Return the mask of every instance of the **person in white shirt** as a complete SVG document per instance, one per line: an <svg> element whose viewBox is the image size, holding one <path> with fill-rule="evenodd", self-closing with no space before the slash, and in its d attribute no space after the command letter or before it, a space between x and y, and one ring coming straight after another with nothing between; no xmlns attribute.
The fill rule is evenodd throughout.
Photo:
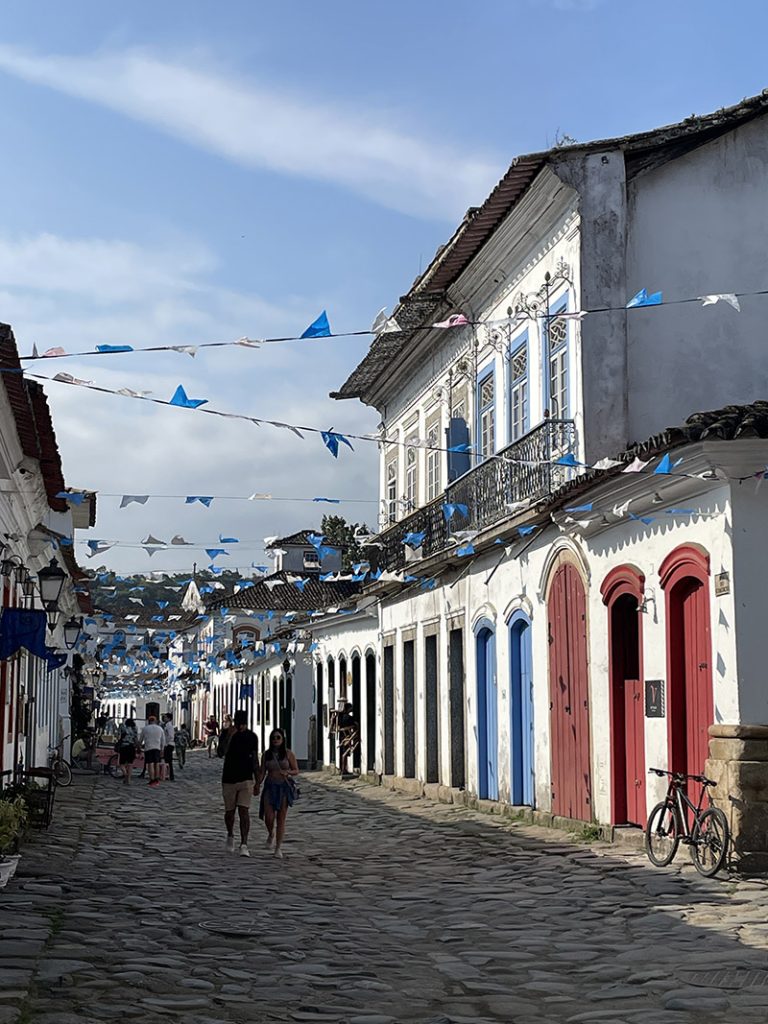
<svg viewBox="0 0 768 1024"><path fill-rule="evenodd" d="M164 751L163 756L165 768L165 778L171 781L175 781L173 760L175 749L175 728L172 721L172 714L167 713L163 715L163 725L165 738L164 743Z"/></svg>
<svg viewBox="0 0 768 1024"><path fill-rule="evenodd" d="M160 785L160 772L162 752L165 745L166 737L164 729L158 725L155 716L149 716L146 725L141 731L140 740L143 750L149 776L149 786L156 787Z"/></svg>

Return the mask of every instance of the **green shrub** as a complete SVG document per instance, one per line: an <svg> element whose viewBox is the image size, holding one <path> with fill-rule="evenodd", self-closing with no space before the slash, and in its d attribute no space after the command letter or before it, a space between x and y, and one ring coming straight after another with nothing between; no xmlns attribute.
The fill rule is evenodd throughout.
<svg viewBox="0 0 768 1024"><path fill-rule="evenodd" d="M26 827L28 819L27 806L22 796L13 796L7 799L3 793L3 797L0 801L0 855L15 851Z"/></svg>

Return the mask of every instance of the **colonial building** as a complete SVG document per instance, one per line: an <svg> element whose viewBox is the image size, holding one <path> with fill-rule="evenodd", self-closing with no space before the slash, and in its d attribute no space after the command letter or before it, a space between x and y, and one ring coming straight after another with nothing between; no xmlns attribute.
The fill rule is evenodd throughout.
<svg viewBox="0 0 768 1024"><path fill-rule="evenodd" d="M640 825L660 790L648 766L704 770L709 726L720 728L722 760L744 755L728 745L728 730L768 722L768 703L758 662L761 641L759 589L764 567L765 492L738 481L761 470L768 457L763 406L750 404L768 395L768 372L761 331L765 301L760 258L768 217L762 197L768 157L768 98L761 95L735 107L652 132L518 157L482 206L472 210L395 308L393 318L334 398L358 398L381 413L379 579L365 590L379 599L379 705L381 745L374 762L380 775L442 785L564 818ZM703 418L699 411L740 405Z"/></svg>
<svg viewBox="0 0 768 1024"><path fill-rule="evenodd" d="M91 609L87 582L72 553L76 529L92 526L95 521L95 495L76 492L71 502L67 497L60 455L45 393L39 384L23 377L13 332L9 326L0 324L0 482L0 577L2 589L2 643L6 645L14 629L14 618L20 611L35 612L33 633L27 632L23 647L11 642L0 659L0 773L48 764L49 748L63 742L68 751L71 729L72 653L82 615ZM48 572L59 594L56 604L43 605L39 572Z"/></svg>

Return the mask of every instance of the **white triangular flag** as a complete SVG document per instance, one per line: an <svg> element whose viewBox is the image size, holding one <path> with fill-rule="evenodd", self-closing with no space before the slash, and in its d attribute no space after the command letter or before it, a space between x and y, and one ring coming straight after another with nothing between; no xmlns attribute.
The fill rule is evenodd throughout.
<svg viewBox="0 0 768 1024"><path fill-rule="evenodd" d="M602 458L592 466L593 469L600 470L607 470L621 465L621 461L609 458Z"/></svg>
<svg viewBox="0 0 768 1024"><path fill-rule="evenodd" d="M621 472L626 473L638 473L644 470L649 464L650 460L646 461L641 460L640 458L636 456L633 461Z"/></svg>
<svg viewBox="0 0 768 1024"><path fill-rule="evenodd" d="M741 312L739 300L735 293L718 293L699 297L703 306L711 305L723 301L731 305L736 311Z"/></svg>

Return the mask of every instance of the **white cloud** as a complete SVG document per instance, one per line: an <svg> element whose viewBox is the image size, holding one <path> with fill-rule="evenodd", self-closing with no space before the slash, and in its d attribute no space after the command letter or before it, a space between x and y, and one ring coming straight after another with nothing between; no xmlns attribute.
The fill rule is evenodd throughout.
<svg viewBox="0 0 768 1024"><path fill-rule="evenodd" d="M374 504L337 506L303 503L215 502L210 511L173 498L119 511L119 498L100 498L94 537L138 542L150 532L167 540L176 532L208 546L215 546L220 532L243 540L221 564L245 565L264 559L252 547L268 534L318 526L323 512L340 511L350 519L376 521L377 444L360 442L353 454L344 448L336 461L326 452L318 435L308 434L304 441L280 429L159 406L52 382L45 383L68 484L104 492L166 494L247 494L263 491L278 495L374 498ZM311 299L295 297L289 309L209 282L217 261L207 249L188 239L155 248L121 241L41 235L16 239L0 238L0 319L12 323L21 352L60 345L69 351L88 351L101 342L147 345L232 340L247 333L293 334L308 324ZM184 354L138 354L35 362L29 370L50 377L61 370L112 389L127 386L167 400L181 381L191 397L207 397L213 409L357 433L372 431L378 417L356 403L333 403L327 396L366 347L366 340L338 340L249 348L200 349L195 360ZM206 562L204 551L170 550L150 557L140 548L115 548L95 560L123 572L173 568L186 572L194 560ZM82 563L92 565L82 544L76 549Z"/></svg>
<svg viewBox="0 0 768 1024"><path fill-rule="evenodd" d="M458 145L429 140L385 122L376 112L320 102L316 97L296 97L204 67L200 58L172 62L140 49L78 57L33 54L13 46L0 46L0 69L18 77L105 106L215 153L238 164L341 185L389 207L419 216L453 219L483 199L502 169L495 160L472 154Z"/></svg>

